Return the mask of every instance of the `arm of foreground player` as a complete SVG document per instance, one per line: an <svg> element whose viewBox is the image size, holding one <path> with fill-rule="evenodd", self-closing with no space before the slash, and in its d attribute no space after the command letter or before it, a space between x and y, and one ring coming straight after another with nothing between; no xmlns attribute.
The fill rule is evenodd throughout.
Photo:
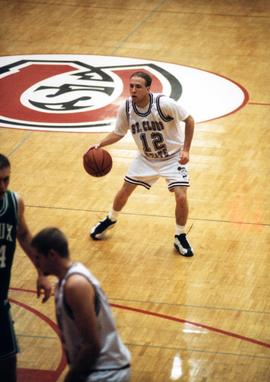
<svg viewBox="0 0 270 382"><path fill-rule="evenodd" d="M35 267L38 273L37 284L37 295L38 299L41 295L41 292L44 292L44 296L42 300L43 303L47 301L51 294L51 285L47 277L43 275L37 267L32 251L31 244L32 236L30 231L26 223L24 216L24 203L22 199L18 195L18 217L17 238L19 243L23 250L29 258Z"/></svg>
<svg viewBox="0 0 270 382"><path fill-rule="evenodd" d="M76 382L85 381L86 377L93 368L100 353L100 342L94 303L95 293L92 286L83 276L77 275L72 275L67 281L65 287L65 299L74 316L75 322L82 338L82 345L74 362L70 365L70 369L65 378L64 382Z"/></svg>
<svg viewBox="0 0 270 382"><path fill-rule="evenodd" d="M189 153L193 136L195 124L194 120L192 116L188 116L184 121L185 125L185 139L183 149L181 152L179 162L181 164L187 164L189 161Z"/></svg>

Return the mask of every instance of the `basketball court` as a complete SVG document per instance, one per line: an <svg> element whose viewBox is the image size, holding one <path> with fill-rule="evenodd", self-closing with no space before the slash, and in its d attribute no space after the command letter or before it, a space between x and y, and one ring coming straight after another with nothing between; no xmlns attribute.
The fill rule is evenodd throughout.
<svg viewBox="0 0 270 382"><path fill-rule="evenodd" d="M12 163L11 189L21 193L26 206L26 219L33 234L46 226L57 226L65 232L69 239L72 257L88 266L100 281L112 307L119 332L132 354L132 382L235 382L266 382L270 380L270 319L269 282L270 266L269 147L270 143L269 116L269 47L270 2L264 0L206 1L154 0L150 1L38 0L0 0L1 13L0 72L0 152L8 156ZM136 151L131 134L107 148L113 159L113 168L105 177L93 178L84 171L82 157L88 147L99 142L112 129L120 101L128 95L128 79L131 72L138 68L149 71L154 77L153 89L172 96L189 109L197 121L189 166L190 173L188 236L196 255L188 259L176 254L173 245L175 227L174 212L174 195L168 192L165 181L160 180L149 190L138 187L123 210L115 227L102 242L89 239L89 229L107 214ZM43 305L35 296L36 272L18 245L13 268L10 297L17 336L21 350L18 356L18 382L63 382L66 365L55 320L53 298Z"/></svg>

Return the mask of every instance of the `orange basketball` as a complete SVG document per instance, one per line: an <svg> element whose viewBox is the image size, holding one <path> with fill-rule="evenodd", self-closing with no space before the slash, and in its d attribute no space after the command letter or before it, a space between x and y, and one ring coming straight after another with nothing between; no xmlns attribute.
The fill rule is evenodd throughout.
<svg viewBox="0 0 270 382"><path fill-rule="evenodd" d="M84 154L83 159L83 165L86 172L92 176L97 177L101 177L109 173L112 167L112 158L110 154L105 150L101 148L91 148Z"/></svg>

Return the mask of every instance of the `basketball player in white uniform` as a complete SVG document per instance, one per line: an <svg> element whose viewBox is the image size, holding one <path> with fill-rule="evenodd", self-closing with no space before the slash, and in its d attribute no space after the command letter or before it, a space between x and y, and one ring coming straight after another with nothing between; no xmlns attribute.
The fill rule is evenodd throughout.
<svg viewBox="0 0 270 382"><path fill-rule="evenodd" d="M91 229L90 236L96 241L102 238L107 229L111 228L115 225L119 213L125 205L129 197L138 185L150 189L160 176L166 180L169 191L174 192L176 203L175 213L176 221L176 228L174 240L174 246L179 253L184 256L193 256L193 250L186 237L186 225L188 213L187 189L190 185L186 165L189 160L189 153L194 131L194 120L189 113L171 98L160 94L150 93L152 78L144 72L135 72L130 79L130 97L120 106L114 131L110 133L98 144L92 147L93 149L106 146L119 141L130 130L138 149L138 154L132 163L124 180L124 184L115 196L113 207L106 218ZM181 121L185 125L184 130Z"/></svg>
<svg viewBox="0 0 270 382"><path fill-rule="evenodd" d="M72 261L69 255L68 242L65 236L59 229L53 227L43 229L33 238L32 243L38 267L47 275L55 275L59 280L55 293L56 316L61 333L62 342L70 368L64 380L66 382L126 382L130 380L130 363L131 357L127 348L123 343L116 329L109 303L97 280L87 268L81 263Z"/></svg>

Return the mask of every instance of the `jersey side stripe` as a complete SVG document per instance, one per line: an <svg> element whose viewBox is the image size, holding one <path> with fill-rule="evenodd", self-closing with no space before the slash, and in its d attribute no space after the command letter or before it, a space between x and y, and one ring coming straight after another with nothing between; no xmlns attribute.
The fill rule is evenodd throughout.
<svg viewBox="0 0 270 382"><path fill-rule="evenodd" d="M130 119L129 114L129 101L127 98L126 103L126 113L128 124Z"/></svg>
<svg viewBox="0 0 270 382"><path fill-rule="evenodd" d="M14 206L14 208L16 220L18 223L18 201L15 193L13 192L11 192L11 196L12 202Z"/></svg>
<svg viewBox="0 0 270 382"><path fill-rule="evenodd" d="M162 111L161 107L160 106L160 98L164 96L165 95L158 95L156 98L156 100L157 110L161 119L166 122L172 121L174 118L170 116L166 116Z"/></svg>

